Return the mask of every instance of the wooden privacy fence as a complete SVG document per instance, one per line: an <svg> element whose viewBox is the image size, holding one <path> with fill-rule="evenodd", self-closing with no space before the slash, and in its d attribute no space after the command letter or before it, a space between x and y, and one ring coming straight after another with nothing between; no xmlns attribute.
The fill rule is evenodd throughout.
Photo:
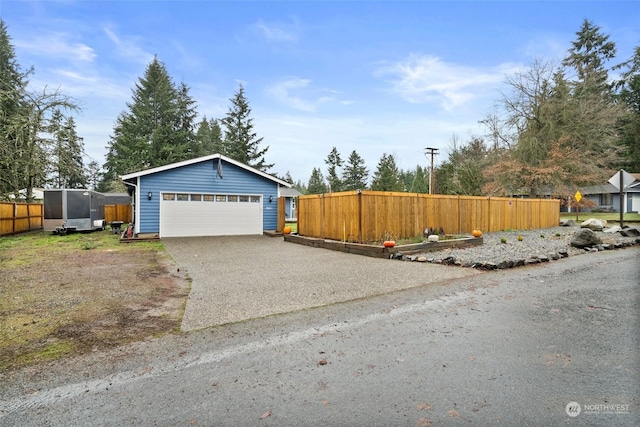
<svg viewBox="0 0 640 427"><path fill-rule="evenodd" d="M353 242L361 242L410 238L422 235L425 229L430 228L438 230L442 228L446 234L470 234L472 230L477 228L485 232L513 229L521 230L553 227L558 225L560 201L556 199L526 199L422 194L393 192L363 191L304 196L298 197L298 234L303 236Z"/></svg>
<svg viewBox="0 0 640 427"><path fill-rule="evenodd" d="M0 202L0 236L9 235L43 228L43 222L44 211L42 203L22 203Z"/></svg>
<svg viewBox="0 0 640 427"><path fill-rule="evenodd" d="M121 221L127 223L132 222L132 205L105 205L105 219L107 223L114 221Z"/></svg>

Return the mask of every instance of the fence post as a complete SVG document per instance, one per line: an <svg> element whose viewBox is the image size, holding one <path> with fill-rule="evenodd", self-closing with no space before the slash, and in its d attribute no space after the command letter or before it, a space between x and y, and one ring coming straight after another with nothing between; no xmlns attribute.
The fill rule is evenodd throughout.
<svg viewBox="0 0 640 427"><path fill-rule="evenodd" d="M325 236L325 232L324 234L325 226L325 205L324 201L325 197L325 193L321 194L321 232L321 236L324 240Z"/></svg>
<svg viewBox="0 0 640 427"><path fill-rule="evenodd" d="M358 243L362 243L362 192L361 190L357 190L358 200Z"/></svg>
<svg viewBox="0 0 640 427"><path fill-rule="evenodd" d="M456 234L461 234L461 219L462 215L461 204L460 195L457 196L458 204L458 229Z"/></svg>

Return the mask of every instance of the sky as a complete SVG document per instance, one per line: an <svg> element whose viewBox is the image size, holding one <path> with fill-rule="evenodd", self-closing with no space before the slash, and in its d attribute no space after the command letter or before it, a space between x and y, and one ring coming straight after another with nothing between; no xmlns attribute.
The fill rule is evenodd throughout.
<svg viewBox="0 0 640 427"><path fill-rule="evenodd" d="M184 1L0 0L0 18L6 23L21 69L35 68L30 80L32 90L57 89L75 99L82 111L72 113L85 146L85 163L94 160L103 165L116 117L127 110L135 85L156 54L176 84L185 82L202 118L224 118L241 83L244 87L257 137L263 137L261 148L269 147L265 159L275 166L268 171L282 176L288 172L295 181L307 182L315 166L326 175L326 158L334 146L345 161L354 150L363 157L371 176L383 154L392 154L399 168L407 170L431 164L424 148L437 148L436 165L447 159L454 137L461 143L488 133L478 122L494 110L503 93L508 93L506 77L525 70L536 59L561 62L585 19L592 21L617 45L616 64L630 59L636 46L640 46L640 2L636 1L338 1Z"/></svg>

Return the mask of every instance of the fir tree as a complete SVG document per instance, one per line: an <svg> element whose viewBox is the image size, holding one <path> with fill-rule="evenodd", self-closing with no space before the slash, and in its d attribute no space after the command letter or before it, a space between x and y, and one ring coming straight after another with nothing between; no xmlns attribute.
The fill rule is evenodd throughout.
<svg viewBox="0 0 640 427"><path fill-rule="evenodd" d="M624 116L620 121L619 125L621 140L624 150L623 149L624 162L623 166L629 171L635 172L640 171L640 47L636 47L632 58L621 66L627 69L621 74L621 81L617 83L620 88L619 99L626 108L626 112Z"/></svg>
<svg viewBox="0 0 640 427"><path fill-rule="evenodd" d="M196 157L206 156L212 154L225 154L222 138L222 132L220 127L218 121L214 119L208 120L205 116L198 125L198 129L196 135Z"/></svg>
<svg viewBox="0 0 640 427"><path fill-rule="evenodd" d="M22 171L23 153L24 135L24 128L27 123L26 112L25 93L28 82L28 73L22 73L16 58L14 49L4 21L0 19L0 199L7 198L10 193L17 195L19 190L26 185L25 177Z"/></svg>
<svg viewBox="0 0 640 427"><path fill-rule="evenodd" d="M269 148L259 148L264 138L257 138L257 134L253 130L253 120L250 116L251 112L249 105L244 93L244 88L241 84L234 97L230 99L232 104L225 118L221 120L222 125L224 128L224 151L227 156L238 161L261 171L268 171L274 164L267 164L264 157Z"/></svg>
<svg viewBox="0 0 640 427"><path fill-rule="evenodd" d="M342 180L343 186L343 190L349 191L366 189L367 185L369 172L366 167L364 159L354 150L353 150L348 159L343 171Z"/></svg>
<svg viewBox="0 0 640 427"><path fill-rule="evenodd" d="M50 178L52 185L56 188L85 188L87 184L82 157L84 149L82 139L78 137L75 127L75 123L73 117L65 118L59 110L55 110L50 121L50 131L52 138L51 162L50 169L51 169Z"/></svg>
<svg viewBox="0 0 640 427"><path fill-rule="evenodd" d="M376 170L373 176L371 187L372 190L381 191L403 191L403 184L399 176L399 171L396 164L394 156L384 153L379 162Z"/></svg>
<svg viewBox="0 0 640 427"><path fill-rule="evenodd" d="M127 111L123 111L117 118L114 133L109 143L105 166L105 179L116 179L118 175L160 166L194 157L197 151L194 132L196 112L195 103L189 95L187 86L183 83L176 87L163 64L156 56L147 67L144 76L139 79L132 92L132 102L127 104Z"/></svg>
<svg viewBox="0 0 640 427"><path fill-rule="evenodd" d="M415 193L429 193L429 173L427 168L422 168L419 164L415 171L414 178L409 189L410 192Z"/></svg>
<svg viewBox="0 0 640 427"><path fill-rule="evenodd" d="M307 186L307 194L322 194L327 192L327 186L321 171L319 168L314 168L313 170Z"/></svg>
<svg viewBox="0 0 640 427"><path fill-rule="evenodd" d="M340 176L339 171L343 164L341 157L335 145L325 160L325 164L327 165L327 176L328 188L330 192L337 192L342 191L343 184Z"/></svg>

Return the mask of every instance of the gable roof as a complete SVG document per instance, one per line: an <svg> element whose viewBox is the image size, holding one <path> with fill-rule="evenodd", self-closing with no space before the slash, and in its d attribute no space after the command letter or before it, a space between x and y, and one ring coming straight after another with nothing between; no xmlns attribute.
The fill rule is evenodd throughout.
<svg viewBox="0 0 640 427"><path fill-rule="evenodd" d="M220 154L213 154L170 164L119 176L124 181L143 176L157 173L190 165L211 160L220 159L255 174L270 180L288 188L290 188L291 184L270 175L240 162Z"/></svg>
<svg viewBox="0 0 640 427"><path fill-rule="evenodd" d="M282 188L284 189L280 189L280 196L287 197L297 197L302 195L303 194L296 189L294 188Z"/></svg>
<svg viewBox="0 0 640 427"><path fill-rule="evenodd" d="M621 191L617 187L608 182L607 183L599 185L586 186L581 188L581 192L586 195L603 194L617 194ZM640 191L640 173L630 173L636 180L625 188L625 192L632 192L634 193Z"/></svg>

